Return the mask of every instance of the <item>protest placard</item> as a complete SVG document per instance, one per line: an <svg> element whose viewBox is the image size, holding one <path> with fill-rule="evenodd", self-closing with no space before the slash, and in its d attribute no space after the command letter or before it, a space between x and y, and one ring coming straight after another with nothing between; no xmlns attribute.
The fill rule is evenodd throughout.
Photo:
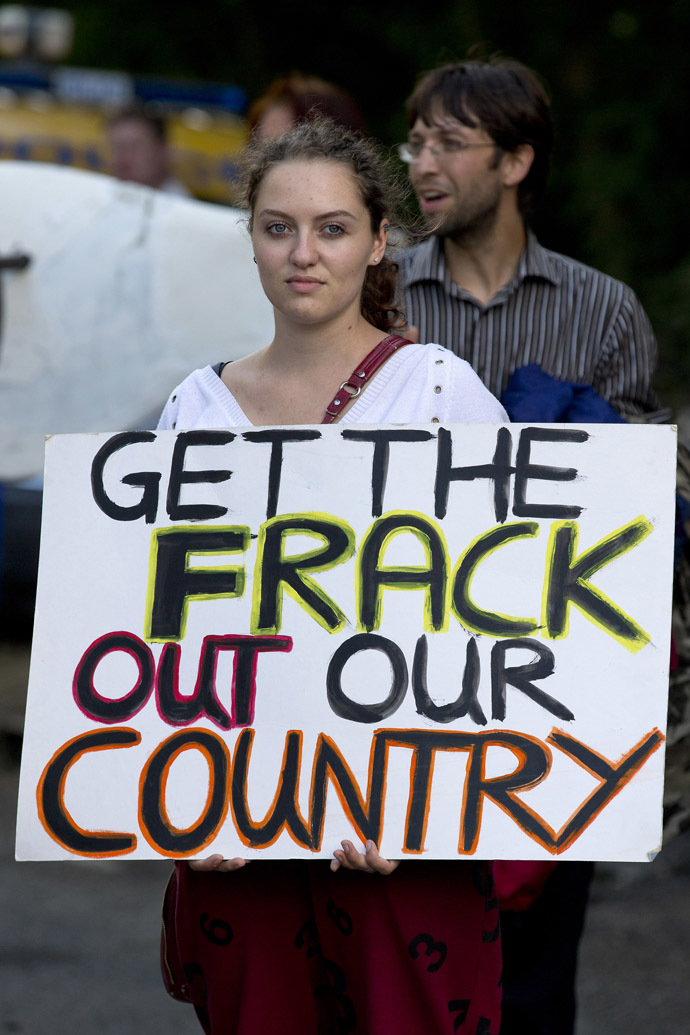
<svg viewBox="0 0 690 1035"><path fill-rule="evenodd" d="M270 858L330 856L343 837L374 840L387 858L488 858L647 859L660 848L674 518L675 428L632 425L438 425L375 428L339 426L55 436L47 444L41 564L20 787L18 859L191 857L212 854Z"/></svg>

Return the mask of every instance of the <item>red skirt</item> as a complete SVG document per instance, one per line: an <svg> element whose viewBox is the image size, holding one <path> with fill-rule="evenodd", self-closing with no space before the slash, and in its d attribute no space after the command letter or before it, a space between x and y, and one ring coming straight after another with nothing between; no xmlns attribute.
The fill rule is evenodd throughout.
<svg viewBox="0 0 690 1035"><path fill-rule="evenodd" d="M404 861L391 876L366 875L341 869L332 874L327 860L306 861L256 861L233 873L200 873L179 862L166 901L169 922L164 933L166 966L179 969L206 1035L334 1035L343 1031L360 1035L453 1035L499 1035L501 958L498 911L490 864L481 862Z"/></svg>

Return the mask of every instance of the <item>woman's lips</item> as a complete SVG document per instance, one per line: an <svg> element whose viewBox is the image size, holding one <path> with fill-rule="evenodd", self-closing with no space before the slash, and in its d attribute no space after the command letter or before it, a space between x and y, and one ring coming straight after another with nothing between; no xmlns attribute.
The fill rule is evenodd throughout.
<svg viewBox="0 0 690 1035"><path fill-rule="evenodd" d="M310 293L322 286L322 282L316 278L306 277L291 277L286 281L290 288L299 293Z"/></svg>

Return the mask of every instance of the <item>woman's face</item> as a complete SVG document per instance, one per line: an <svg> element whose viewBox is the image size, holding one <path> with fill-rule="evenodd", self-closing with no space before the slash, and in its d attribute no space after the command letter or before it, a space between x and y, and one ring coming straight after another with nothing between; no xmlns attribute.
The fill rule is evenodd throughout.
<svg viewBox="0 0 690 1035"><path fill-rule="evenodd" d="M351 312L353 318L359 317L361 293L367 267L382 259L385 248L385 234L381 228L373 233L369 213L363 202L353 172L342 162L318 160L288 161L269 169L256 193L252 224L252 241L263 288L277 312L292 321L305 324L324 323Z"/></svg>

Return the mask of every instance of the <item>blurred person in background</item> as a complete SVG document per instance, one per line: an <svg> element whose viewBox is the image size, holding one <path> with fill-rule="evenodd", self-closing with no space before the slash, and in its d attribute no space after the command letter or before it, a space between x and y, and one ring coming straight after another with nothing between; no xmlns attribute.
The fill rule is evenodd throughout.
<svg viewBox="0 0 690 1035"><path fill-rule="evenodd" d="M130 105L119 110L110 116L107 123L107 137L111 174L118 179L147 186L168 193L184 196L191 196L184 185L172 175L172 164L166 122L162 114L151 111L140 105Z"/></svg>
<svg viewBox="0 0 690 1035"><path fill-rule="evenodd" d="M348 129L366 133L365 121L354 99L344 89L317 77L294 73L285 78L278 79L271 83L263 95L251 105L248 116L251 129L263 137L271 139L278 137L295 123L318 114L323 115Z"/></svg>
<svg viewBox="0 0 690 1035"><path fill-rule="evenodd" d="M527 223L545 193L553 139L553 120L548 95L537 73L516 61L498 58L485 62L472 60L439 67L422 77L407 103L408 139L398 150L406 164L430 236L403 255L402 268L409 321L429 340L436 340L470 362L490 390L500 398L515 370L535 363L552 379L591 386L623 419L667 420L650 386L657 358L657 344L648 319L633 291L626 285L571 258L544 249ZM543 415L542 420L569 419Z"/></svg>

